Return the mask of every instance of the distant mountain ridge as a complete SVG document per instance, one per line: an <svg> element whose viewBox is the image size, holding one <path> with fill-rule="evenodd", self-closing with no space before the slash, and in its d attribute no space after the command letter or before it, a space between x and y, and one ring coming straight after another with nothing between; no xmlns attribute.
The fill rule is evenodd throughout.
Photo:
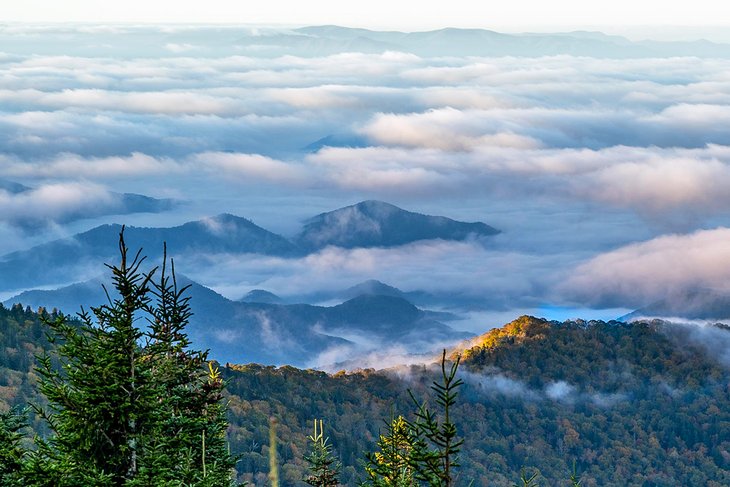
<svg viewBox="0 0 730 487"><path fill-rule="evenodd" d="M497 230L483 223L465 223L438 216L429 216L407 211L390 204L378 201L367 201L314 217L293 241L263 228L244 218L225 213L176 226L163 228L125 227L125 238L130 249L142 248L151 261L160 258L165 241L172 256L201 256L217 254L235 254L252 253L286 258L299 257L331 245L338 245L346 248L402 245L425 239L462 240L471 236L490 236L496 234ZM56 240L22 251L13 252L0 257L0 291L29 289L41 286L57 286L86 279L97 272L104 263L115 261L118 237L122 227L118 224L105 224L68 238Z"/></svg>
<svg viewBox="0 0 730 487"><path fill-rule="evenodd" d="M13 252L0 258L0 289L17 289L77 280L92 270L98 271L107 262L114 262L118 252L118 239L122 226L117 223L99 226L69 238L56 240L24 251ZM172 255L176 256L193 253L215 253L224 252L269 254L291 256L299 254L296 246L283 237L263 229L247 219L227 214L222 214L215 217L202 219L174 227L162 228L125 227L125 240L131 249L142 248L149 259L157 259L162 255L163 243L167 243Z"/></svg>
<svg viewBox="0 0 730 487"><path fill-rule="evenodd" d="M621 321L629 321L642 318L682 318L692 320L710 320L725 321L730 320L730 292L701 288L675 292L663 299L657 301L637 310L620 317Z"/></svg>
<svg viewBox="0 0 730 487"><path fill-rule="evenodd" d="M18 194L32 189L27 186L23 185L19 183L3 179L0 179L0 189L8 192L12 194Z"/></svg>
<svg viewBox="0 0 730 487"><path fill-rule="evenodd" d="M548 33L502 33L484 29L467 29L449 28L419 32L380 31L329 25L311 26L293 29L285 28L226 26L200 26L192 31L188 29L172 32L151 25L117 29L108 32L90 31L65 27L55 30L51 29L41 37L28 40L26 36L17 36L11 28L0 34L0 38L4 51L22 55L58 55L92 57L99 55L99 46L104 46L104 53L110 56L129 58L150 57L177 57L182 54L174 49L169 49L170 45L195 45L195 55L211 57L241 55L258 58L271 58L289 55L304 57L315 57L349 53L381 54L387 51L409 53L424 57L435 56L506 56L531 57L569 55L603 58L643 58L677 56L687 56L705 58L730 58L730 47L726 44L704 40L684 41L633 41L619 36L583 31ZM45 38L53 42L39 42Z"/></svg>
<svg viewBox="0 0 730 487"><path fill-rule="evenodd" d="M331 245L346 248L371 247L392 247L429 239L464 240L472 236L482 237L496 235L500 231L481 222L466 223L439 216L433 216L407 211L383 201L367 200L354 205L318 215L306 222L302 231L295 240L303 249L314 250Z"/></svg>
<svg viewBox="0 0 730 487"><path fill-rule="evenodd" d="M265 41L266 51L257 53L269 55L295 54L302 56L323 56L346 52L381 53L387 51L405 52L425 57L438 56L502 56L533 57L562 55L585 56L603 58L644 58L674 56L684 56L720 58L730 58L730 45L701 40L691 41L632 41L624 37L596 32L581 31L550 33L502 33L485 29L446 28L431 31L413 32L381 31L330 25L304 27L287 32L272 32L262 38L246 37L239 38L234 42L242 48L252 45L260 45Z"/></svg>
<svg viewBox="0 0 730 487"><path fill-rule="evenodd" d="M252 362L309 366L317 362L321 355L331 350L350 351L346 356L366 352L372 347L383 348L397 344L407 350L420 351L432 347L434 343L454 343L472 335L457 331L438 321L439 314L419 309L403 298L378 295L361 295L335 306L325 307L306 304L281 304L273 302L251 302L233 301L183 276L178 276L179 285L188 285L193 314L188 332L195 343L202 348L208 348L219 361L239 363ZM5 301L7 308L17 303L34 308L56 309L73 314L83 305L86 309L106 303L107 299L102 286L112 289L111 284L103 279L96 278L53 290L37 290L27 291ZM254 293L269 298L270 293Z"/></svg>

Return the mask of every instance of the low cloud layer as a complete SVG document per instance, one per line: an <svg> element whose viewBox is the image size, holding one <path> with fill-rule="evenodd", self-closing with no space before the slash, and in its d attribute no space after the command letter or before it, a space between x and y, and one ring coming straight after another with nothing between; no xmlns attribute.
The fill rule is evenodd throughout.
<svg viewBox="0 0 730 487"><path fill-rule="evenodd" d="M32 233L44 230L48 227L76 220L109 215L120 215L139 212L149 212L154 213L170 209L173 205L171 201L161 201L139 195L114 193L102 185L86 182L66 182L46 184L33 188L24 187L21 191L10 191L6 189L0 189L0 222L21 228Z"/></svg>
<svg viewBox="0 0 730 487"><path fill-rule="evenodd" d="M232 297L259 286L291 296L346 287L371 277L404 288L480 296L495 309L643 305L678 287L725 287L729 257L722 248L727 239L730 175L730 60L688 57L617 59L565 55L526 57L437 56L364 48L354 41L350 52L323 50L306 58L295 47L280 50L291 31L249 28L212 30L191 27L87 26L72 31L61 26L3 26L4 53L0 53L0 178L36 188L25 195L0 191L0 251L23 249L35 243L87 229L71 216L115 206L115 194L128 192L184 200L186 204L163 216L131 215L117 222L163 227L227 211L254 219L259 225L291 236L305 218L366 199L383 199L410 210L491 224L504 232L486 244L429 242L401 249L344 250L331 248L303 259L274 259L257 256L201 256L189 265L197 278ZM20 223L36 228L36 233L17 230Z"/></svg>

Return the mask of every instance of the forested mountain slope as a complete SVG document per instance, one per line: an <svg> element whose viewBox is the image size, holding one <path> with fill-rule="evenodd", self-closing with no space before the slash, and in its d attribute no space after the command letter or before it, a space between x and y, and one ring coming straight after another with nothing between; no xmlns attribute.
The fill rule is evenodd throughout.
<svg viewBox="0 0 730 487"><path fill-rule="evenodd" d="M699 485L717 487L730 484L730 373L727 353L730 331L722 326L699 327L658 321L629 324L617 322L550 322L527 316L476 338L453 352L464 358L458 375L465 380L453 416L465 441L461 454L462 464L457 485L512 486L522 467L539 469L543 485L564 485L574 460L586 486L658 486ZM305 471L303 459L313 418L324 418L325 430L344 465L341 481L346 485L355 485L363 470L361 465L365 452L372 451L379 432L392 414L410 415L415 408L405 391L410 388L418 399L426 399L435 373L434 366L413 366L381 371L368 370L330 375L320 371L252 365L223 366L228 387L231 451L240 452L239 477L264 486L268 469L268 424L272 416L278 420L281 485L300 485ZM37 313L17 307L10 309L0 308L0 357L2 368L0 390L3 408L35 398L31 368L33 355L47 347Z"/></svg>
<svg viewBox="0 0 730 487"><path fill-rule="evenodd" d="M730 341L730 331L724 328L699 329L662 322L627 324L616 322L550 322L524 316L473 341L463 353L461 376L465 381L455 416L465 440L459 486L474 480L476 485L511 486L522 466L539 468L545 485L563 485L575 460L585 486L625 486L728 485L730 481L730 374L722 356L713 354L703 341ZM289 439L283 447L284 475L291 486L302 473L300 456L311 418L324 418L327 430L346 468L343 480L354 486L363 452L371 449L385 418L414 411L405 389L410 387L419 398L427 396L434 369L420 367L330 375L321 372L253 366L227 368L231 398L232 437L237 445L245 445L241 468L256 484L266 470L265 420L272 415L281 419L281 437Z"/></svg>

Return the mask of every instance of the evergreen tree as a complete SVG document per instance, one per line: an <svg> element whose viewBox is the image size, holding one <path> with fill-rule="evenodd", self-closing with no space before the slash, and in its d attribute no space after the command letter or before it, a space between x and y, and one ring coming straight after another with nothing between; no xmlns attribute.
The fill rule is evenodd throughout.
<svg viewBox="0 0 730 487"><path fill-rule="evenodd" d="M184 330L192 314L189 303L190 297L185 295L189 286L178 287L173 261L171 261L171 275L167 274L166 247L159 280L151 283L151 294L156 298L144 310L151 316L149 330L145 335L145 352L162 399L156 409L155 430L146 446L149 458L156 460L147 466L133 485L149 485L149 479L169 478L184 485L215 486L226 485L234 464L227 451L226 430L228 425L222 400L225 384L221 377L218 367L207 361L207 353L189 349L190 342Z"/></svg>
<svg viewBox="0 0 730 487"><path fill-rule="evenodd" d="M364 484L376 487L411 487L416 485L413 472L413 460L411 456L416 435L411 426L401 415L388 422L386 434L380 435L377 445L380 451L367 454L367 463L365 468L368 478Z"/></svg>
<svg viewBox="0 0 730 487"><path fill-rule="evenodd" d="M318 429L317 420L314 420L314 434L308 437L312 444L311 450L304 458L307 463L310 473L304 480L307 484L317 487L336 487L338 484L338 478L341 467L340 463L335 459L332 453L332 448L328 441L324 436L323 431L323 424L320 419Z"/></svg>
<svg viewBox="0 0 730 487"><path fill-rule="evenodd" d="M412 430L415 434L412 445L411 460L415 479L427 482L430 487L451 487L454 483L454 468L459 466L457 455L464 440L458 438L456 425L451 418L451 409L456 404L457 390L463 383L462 379L457 379L456 375L460 361L460 356L451 365L448 371L446 364L446 351L444 349L441 362L441 382L434 381L431 388L435 394L436 402L441 408L440 415L435 413L424 403L419 403L411 393L412 398L417 408L415 415L415 420L409 423Z"/></svg>
<svg viewBox="0 0 730 487"><path fill-rule="evenodd" d="M20 430L27 426L26 419L26 412L17 408L13 408L6 412L0 412L0 487L6 487L15 486L20 484L19 477L25 452L21 445L22 433L21 435Z"/></svg>
<svg viewBox="0 0 730 487"><path fill-rule="evenodd" d="M207 360L206 353L188 350L189 342L184 330L190 316L189 300L178 287L174 275L166 276L166 257L158 284L152 282L157 268L145 273L140 270L144 259L139 251L130 261L122 230L119 240L120 265L111 267L116 298L109 297L107 304L79 313L81 325L71 324L64 315L48 322L62 366L60 370L52 366L51 355L40 357L40 389L49 401L49 409L37 409L47 420L54 435L46 441L38 440L38 448L30 457L25 469L26 485L51 486L163 486L182 485L221 486L230 484L232 462L225 445L226 418L220 399L224 384L216 368L210 365L207 375L203 367ZM146 317L150 326L143 329L138 325Z"/></svg>
<svg viewBox="0 0 730 487"><path fill-rule="evenodd" d="M513 484L513 487L538 487L539 471L532 472L532 475L527 474L526 470L523 468L520 473L519 484Z"/></svg>
<svg viewBox="0 0 730 487"><path fill-rule="evenodd" d="M451 411L456 402L457 390L464 382L456 377L460 360L458 356L447 371L446 356L444 349L441 361L441 382L434 381L431 387L436 397L436 402L441 408L440 414L434 413L426 403L419 403L410 390L408 391L416 407L415 418L412 422L399 417L391 421L388 431L378 442L379 452L367 455L367 463L365 469L369 479L364 484L379 487L404 487L417 486L425 484L431 487L449 487L454 485L454 468L459 466L457 456L464 441L457 436L457 428L451 417Z"/></svg>
<svg viewBox="0 0 730 487"><path fill-rule="evenodd" d="M580 476L577 471L576 462L577 461L573 460L573 463L571 475L569 479L571 483L571 487L580 487L582 482L582 480Z"/></svg>

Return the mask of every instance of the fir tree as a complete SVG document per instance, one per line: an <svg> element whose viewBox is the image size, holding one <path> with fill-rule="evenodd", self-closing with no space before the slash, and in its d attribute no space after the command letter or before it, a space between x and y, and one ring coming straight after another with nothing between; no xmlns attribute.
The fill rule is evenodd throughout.
<svg viewBox="0 0 730 487"><path fill-rule="evenodd" d="M230 484L233 462L226 450L225 433L227 424L221 400L224 384L216 368L210 365L207 374L203 368L207 358L205 353L190 350L184 329L191 314L185 288L179 289L173 271L171 276L166 275L166 258L158 283L152 282L157 268L143 274L141 250L130 261L122 230L119 240L120 265L111 267L116 298L107 293L108 303L79 314L80 325L72 324L64 315L48 322L62 366L60 370L52 366L51 355L40 357L40 389L49 401L49 409L38 409L54 433L48 440L37 440L38 448L30 457L25 469L26 485L71 486L164 486L181 485L222 486ZM141 328L144 318L149 319L149 327Z"/></svg>
<svg viewBox="0 0 730 487"><path fill-rule="evenodd" d="M21 446L22 435L19 431L27 426L26 419L26 411L17 408L13 408L6 412L0 412L0 487L7 487L20 485L19 476L25 454L25 449Z"/></svg>

